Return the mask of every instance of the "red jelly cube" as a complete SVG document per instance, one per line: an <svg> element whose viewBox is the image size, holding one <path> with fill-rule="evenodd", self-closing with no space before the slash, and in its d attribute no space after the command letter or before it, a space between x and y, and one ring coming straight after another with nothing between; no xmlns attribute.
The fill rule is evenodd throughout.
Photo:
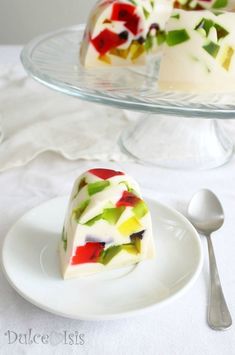
<svg viewBox="0 0 235 355"><path fill-rule="evenodd" d="M101 253L104 249L105 243L93 242L89 242L82 246L77 247L75 256L73 256L71 264L74 265L85 263L93 263L97 262Z"/></svg>
<svg viewBox="0 0 235 355"><path fill-rule="evenodd" d="M96 176L100 178L105 180L115 176L122 175L124 175L124 173L120 171L110 170L112 169L106 169L98 168L96 169L91 169L87 172L91 173Z"/></svg>
<svg viewBox="0 0 235 355"><path fill-rule="evenodd" d="M131 31L134 35L137 35L138 31L139 24L140 18L135 14L134 14L136 7L128 4L120 4L116 3L113 7L112 15L111 16L111 20L116 21L121 21L125 22L125 27Z"/></svg>
<svg viewBox="0 0 235 355"><path fill-rule="evenodd" d="M135 6L127 4L122 3L124 4L115 3L113 6L113 12L112 10L111 20L116 21L124 21L124 22L128 21L133 14L135 10Z"/></svg>
<svg viewBox="0 0 235 355"><path fill-rule="evenodd" d="M121 198L116 204L117 207L123 206L127 206L134 207L141 199L132 193L133 192L124 191L122 196Z"/></svg>
<svg viewBox="0 0 235 355"><path fill-rule="evenodd" d="M138 31L140 18L135 14L125 23L125 27L131 31L134 35L137 35Z"/></svg>
<svg viewBox="0 0 235 355"><path fill-rule="evenodd" d="M107 29L104 29L103 31L98 34L95 38L91 39L91 41L93 45L99 53L100 55L104 55L110 50L113 48L115 48L126 42L127 39L122 38L122 37L115 33Z"/></svg>

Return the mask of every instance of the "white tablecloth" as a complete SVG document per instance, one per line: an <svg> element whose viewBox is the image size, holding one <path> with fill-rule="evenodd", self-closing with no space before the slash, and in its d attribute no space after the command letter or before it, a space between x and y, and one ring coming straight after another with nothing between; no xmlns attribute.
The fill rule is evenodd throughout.
<svg viewBox="0 0 235 355"><path fill-rule="evenodd" d="M206 243L203 239L203 244L205 248L205 265L198 281L184 296L162 308L134 318L104 322L94 322L76 321L55 316L39 309L21 298L10 286L0 270L0 354L6 355L11 354L84 354L99 355L103 354L122 355L221 355L230 355L235 354L235 332L234 327L225 332L217 332L212 330L207 326L206 319L208 284L208 271ZM187 203L194 192L201 188L206 187L211 189L220 197L224 207L226 216L224 227L217 234L214 239L214 245L224 290L233 317L235 320L235 265L234 261L235 249L234 223L235 217L235 157L226 165L213 170L196 172L167 170L156 167L144 166L129 162L116 163L78 160L70 161L54 153L47 152L42 154L26 166L8 170L0 174L0 186L1 190L0 209L1 218L0 231L0 246L2 247L4 236L17 219L31 208L50 198L69 193L74 179L87 168L98 166L103 166L125 170L136 178L143 187L153 190L153 194L159 201L172 206L183 212ZM52 340L50 344L35 344L27 345L21 344L17 341L13 344L8 344L7 330L19 334L28 332L30 328L34 334L51 334ZM18 57L19 47L1 47L0 52L0 63L18 63ZM83 333L85 341L83 345L67 345L61 342L61 335L62 331Z"/></svg>

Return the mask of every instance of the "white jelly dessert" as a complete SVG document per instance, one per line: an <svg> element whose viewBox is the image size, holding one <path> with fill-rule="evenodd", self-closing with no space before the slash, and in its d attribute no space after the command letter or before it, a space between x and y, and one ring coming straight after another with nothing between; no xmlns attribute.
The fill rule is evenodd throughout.
<svg viewBox="0 0 235 355"><path fill-rule="evenodd" d="M174 4L175 9L176 8L180 8L186 10L204 10L221 11L219 10L234 11L235 9L235 0L176 0Z"/></svg>
<svg viewBox="0 0 235 355"><path fill-rule="evenodd" d="M173 6L173 0L102 0L97 2L95 6L92 10L88 20L80 50L80 61L85 67L114 66L138 65L145 63L147 52L155 51L157 47L164 41L164 32L165 24L171 13Z"/></svg>
<svg viewBox="0 0 235 355"><path fill-rule="evenodd" d="M161 90L177 91L204 92L218 92L235 91L235 13L227 12L214 14L209 11L193 11L175 10L166 25L166 40L163 49L163 55L160 66L159 79L159 86Z"/></svg>
<svg viewBox="0 0 235 355"><path fill-rule="evenodd" d="M122 172L106 169L92 169L86 172L77 179L72 190L67 211L59 247L62 273L64 279L83 276L100 272L106 270L119 268L137 263L146 259L152 259L155 255L155 250L152 233L151 217L147 204L141 197L138 184L129 176Z"/></svg>

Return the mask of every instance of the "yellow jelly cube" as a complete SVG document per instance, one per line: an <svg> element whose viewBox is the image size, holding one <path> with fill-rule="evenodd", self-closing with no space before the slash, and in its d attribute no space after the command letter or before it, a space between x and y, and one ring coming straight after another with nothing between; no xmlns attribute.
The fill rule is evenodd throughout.
<svg viewBox="0 0 235 355"><path fill-rule="evenodd" d="M105 62L107 64L112 64L111 61L110 57L107 55L101 55L97 58L99 58L99 60Z"/></svg>
<svg viewBox="0 0 235 355"><path fill-rule="evenodd" d="M112 55L114 55L119 57L125 59L128 57L129 52L129 48L127 49L122 49L115 48L111 49L109 53Z"/></svg>
<svg viewBox="0 0 235 355"><path fill-rule="evenodd" d="M133 41L130 47L130 54L131 60L135 60L136 59L145 52L144 46L137 41Z"/></svg>
<svg viewBox="0 0 235 355"><path fill-rule="evenodd" d="M133 60L133 61L141 56L145 51L144 47L142 46L138 48L138 49L132 57L131 59Z"/></svg>
<svg viewBox="0 0 235 355"><path fill-rule="evenodd" d="M121 224L118 228L119 232L125 236L128 236L137 231L141 229L141 225L136 217L132 217L130 218Z"/></svg>
<svg viewBox="0 0 235 355"><path fill-rule="evenodd" d="M222 65L225 70L229 71L230 66L232 58L234 54L234 49L232 47L228 46L227 45L224 49L223 47L223 53L221 57L221 63Z"/></svg>

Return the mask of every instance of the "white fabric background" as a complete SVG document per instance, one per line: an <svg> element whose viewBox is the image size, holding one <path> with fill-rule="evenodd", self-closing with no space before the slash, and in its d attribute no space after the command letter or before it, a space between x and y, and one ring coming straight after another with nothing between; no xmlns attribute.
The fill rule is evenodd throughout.
<svg viewBox="0 0 235 355"><path fill-rule="evenodd" d="M0 354L8 355L15 354L82 354L99 355L103 354L126 355L221 355L235 355L235 332L234 327L226 332L215 332L206 325L206 314L208 283L208 272L206 244L203 239L205 250L205 263L202 274L194 286L186 295L163 308L141 316L123 320L104 322L88 322L71 320L55 316L39 309L24 300L13 290L0 271ZM139 165L125 159L116 146L111 149L109 157L96 149L96 158L111 159L119 158L119 162L112 162L84 160L68 160L53 152L44 152L27 165L6 170L0 174L0 187L1 191L0 208L1 219L0 230L0 248L7 232L20 216L36 205L53 197L69 193L74 179L85 169L96 166L122 169L133 175L143 187L153 190L153 194L158 200L183 212L188 201L194 192L203 187L211 188L220 197L225 209L226 218L224 226L215 236L214 245L224 290L233 317L235 320L235 234L234 230L235 212L235 157L226 165L214 170L199 172L177 171ZM21 102L23 92L18 92L19 98L6 96L7 91L16 92L16 72L12 71L12 79L9 84L9 72L6 77L8 89L2 84L0 91L0 111L5 138L0 147L0 169L6 169L12 161L22 163L22 156L17 155L20 149L11 150L13 145L17 143L24 147L21 135L16 134L18 129L28 125L29 114L26 102ZM66 105L63 116L72 117L77 106L83 105L88 119L91 111L95 117L105 115L121 129L128 121L126 117L116 110L109 109L91 104L86 105L71 98L60 96L61 106ZM8 329L20 333L26 332L30 327L36 333L53 334L54 344L46 345L22 345L18 344L8 345L5 333ZM44 89L30 80L22 79L31 89L30 102L37 102L39 93L44 92L43 100L47 100L48 107L47 114L58 117L58 107L53 111L51 101L55 95L51 92L45 93ZM60 333L65 330L85 333L85 343L82 347L60 344ZM18 48L0 48L0 63L18 64ZM14 120L14 126L6 122L6 112L10 112ZM42 124L47 121L42 109L40 116L40 129L45 129ZM31 137L30 131L26 129L25 139ZM117 115L121 115L119 120L113 120ZM6 148L6 143L12 139L11 143ZM52 120L55 128L56 121ZM57 141L58 146L63 142ZM88 158L92 155L90 150Z"/></svg>
<svg viewBox="0 0 235 355"><path fill-rule="evenodd" d="M49 0L32 1L26 0L1 0L0 22L1 26L0 37L0 44L15 44L19 43L22 44L26 43L35 37L43 33L46 33L61 28L74 25L80 23L85 23L92 7L95 4L96 0Z"/></svg>

